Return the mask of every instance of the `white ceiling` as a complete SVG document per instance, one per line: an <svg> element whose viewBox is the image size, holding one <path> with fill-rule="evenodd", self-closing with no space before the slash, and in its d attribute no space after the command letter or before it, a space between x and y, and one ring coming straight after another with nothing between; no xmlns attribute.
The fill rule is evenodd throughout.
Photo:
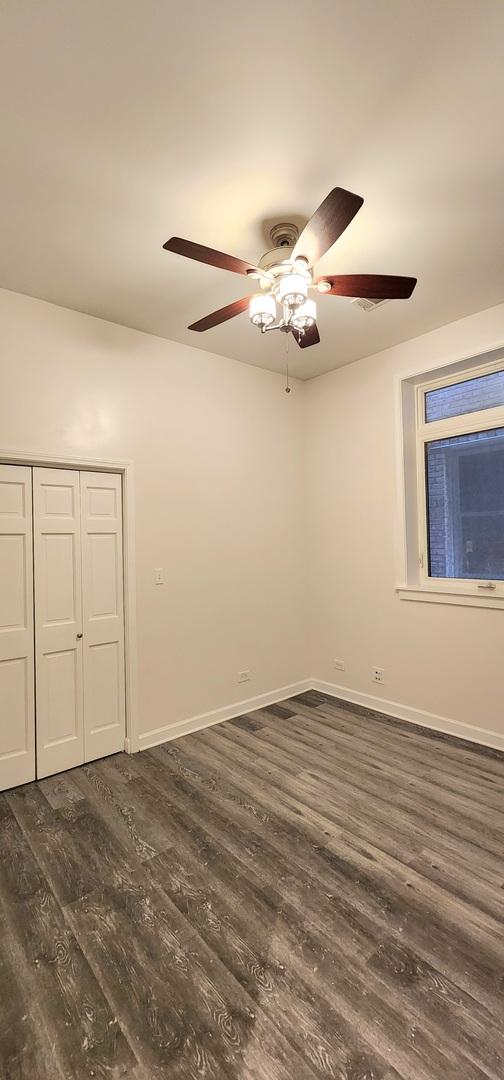
<svg viewBox="0 0 504 1080"><path fill-rule="evenodd" d="M367 315L343 298L319 298L320 345L303 351L290 342L290 370L305 379L504 300L504 172L502 43L504 39L503 0L290 0L213 0L4 0L0 16L1 167L0 174L0 285L120 323L274 370L283 369L286 339L280 333L261 336L244 315L200 336L185 329L189 323L250 291L246 279L163 252L162 243L173 233L254 261L267 249L263 222L309 216L333 186L343 186L365 197L364 208L319 266L323 273L376 272L419 276L419 283L411 301L395 301Z"/></svg>

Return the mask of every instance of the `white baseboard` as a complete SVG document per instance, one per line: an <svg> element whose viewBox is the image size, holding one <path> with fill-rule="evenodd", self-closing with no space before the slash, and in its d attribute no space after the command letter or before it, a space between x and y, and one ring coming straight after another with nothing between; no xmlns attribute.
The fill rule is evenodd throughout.
<svg viewBox="0 0 504 1080"><path fill-rule="evenodd" d="M140 751L197 731L283 700L292 696L306 691L312 688L312 682L309 678L296 683L281 687L266 693L225 706L221 708L186 719L180 720L173 724L153 729L140 735L139 742Z"/></svg>
<svg viewBox="0 0 504 1080"><path fill-rule="evenodd" d="M492 748L504 751L504 735L500 733L468 724L372 695L320 680L315 678L308 679L311 689L339 698L351 704L356 704L435 731L451 735Z"/></svg>
<svg viewBox="0 0 504 1080"><path fill-rule="evenodd" d="M355 704L434 731L451 735L492 748L504 751L504 734L468 724L376 696L312 677L224 707L148 731L139 736L139 750L146 749L267 706L304 692L314 690L345 701L350 705ZM127 752L132 749L127 745Z"/></svg>

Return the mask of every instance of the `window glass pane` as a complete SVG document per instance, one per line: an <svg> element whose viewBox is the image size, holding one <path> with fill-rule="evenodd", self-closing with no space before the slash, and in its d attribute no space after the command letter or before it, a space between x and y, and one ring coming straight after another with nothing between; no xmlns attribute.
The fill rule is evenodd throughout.
<svg viewBox="0 0 504 1080"><path fill-rule="evenodd" d="M504 404L504 370L460 382L425 393L425 415L426 423L465 414L483 409L494 407Z"/></svg>
<svg viewBox="0 0 504 1080"><path fill-rule="evenodd" d="M431 577L493 579L504 579L504 427L430 442L426 444L426 465L429 555L429 573Z"/></svg>

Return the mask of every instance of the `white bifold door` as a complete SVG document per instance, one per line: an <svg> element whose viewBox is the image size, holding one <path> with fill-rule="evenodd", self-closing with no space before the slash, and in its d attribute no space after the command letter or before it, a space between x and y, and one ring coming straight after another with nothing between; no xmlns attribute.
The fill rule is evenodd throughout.
<svg viewBox="0 0 504 1080"><path fill-rule="evenodd" d="M81 533L80 516L80 488L78 472L37 467L33 472L35 616L36 683L37 777L43 777L84 763L82 611Z"/></svg>
<svg viewBox="0 0 504 1080"><path fill-rule="evenodd" d="M0 465L0 790L43 777L124 749L125 727L123 584L121 478L118 474Z"/></svg>
<svg viewBox="0 0 504 1080"><path fill-rule="evenodd" d="M33 620L32 504L32 469L27 467L0 465L0 790L35 779L34 653Z"/></svg>
<svg viewBox="0 0 504 1080"><path fill-rule="evenodd" d="M33 469L34 500L34 567L35 601L37 776L43 777L124 749L125 726L123 582L121 480L120 475L42 468Z"/></svg>
<svg viewBox="0 0 504 1080"><path fill-rule="evenodd" d="M80 472L82 560L82 633L84 704L84 738L85 762L124 750L125 730L124 617L123 606L123 561L121 479L120 475Z"/></svg>

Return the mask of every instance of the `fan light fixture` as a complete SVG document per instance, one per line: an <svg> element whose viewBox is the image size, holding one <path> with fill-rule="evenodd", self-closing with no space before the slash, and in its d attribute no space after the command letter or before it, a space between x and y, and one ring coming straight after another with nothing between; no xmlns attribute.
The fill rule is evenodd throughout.
<svg viewBox="0 0 504 1080"><path fill-rule="evenodd" d="M295 332L299 338L303 337L306 330L314 326L316 321L316 305L314 299L308 299L308 290L313 287L312 277L308 267L303 264L287 260L278 264L273 271L265 271L260 279L263 293L253 295L249 302L249 316L252 323L260 328L261 332L278 329L284 332ZM277 322L277 304L281 314Z"/></svg>
<svg viewBox="0 0 504 1080"><path fill-rule="evenodd" d="M270 294L256 294L251 297L249 305L249 313L251 322L262 329L267 327L275 321L276 315L276 307L275 298Z"/></svg>
<svg viewBox="0 0 504 1080"><path fill-rule="evenodd" d="M304 303L297 308L292 317L292 324L295 329L303 331L314 325L316 321L316 305L314 299L307 299Z"/></svg>
<svg viewBox="0 0 504 1080"><path fill-rule="evenodd" d="M279 329L285 332L294 331L301 335L316 323L316 305L314 300L306 298L308 287L308 281L302 277L294 274L287 274L281 280L274 292L256 294L251 297L249 303L249 316L252 324L258 326L262 332ZM277 309L277 301L282 311L282 317L276 323Z"/></svg>
<svg viewBox="0 0 504 1080"><path fill-rule="evenodd" d="M306 277L300 274L294 273L289 273L280 278L277 295L279 302L286 304L290 308L296 308L303 304L307 297L308 287L308 281Z"/></svg>

